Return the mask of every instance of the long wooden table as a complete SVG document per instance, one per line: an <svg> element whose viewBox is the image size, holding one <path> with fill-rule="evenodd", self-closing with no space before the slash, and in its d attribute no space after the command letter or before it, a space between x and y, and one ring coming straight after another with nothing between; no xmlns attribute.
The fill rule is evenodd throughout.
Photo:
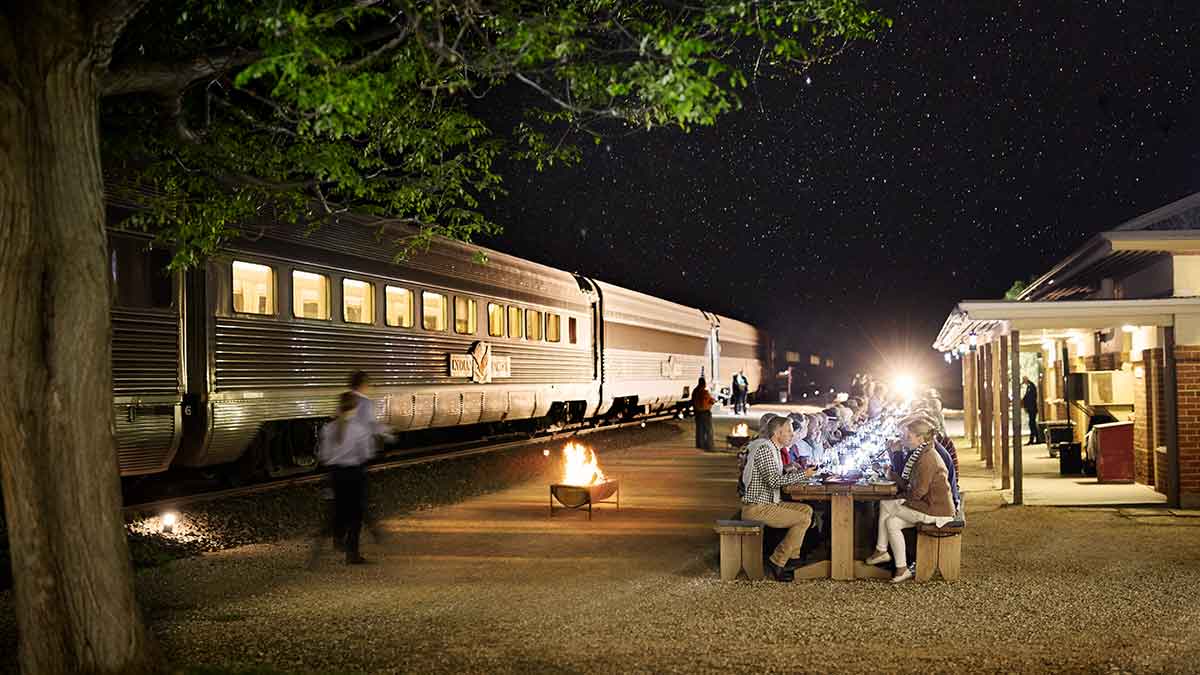
<svg viewBox="0 0 1200 675"><path fill-rule="evenodd" d="M831 578L837 580L853 580L857 578L891 578L891 573L887 570L854 559L854 501L877 501L895 498L897 490L895 485L864 485L841 483L826 483L818 485L800 484L784 486L781 491L794 501L829 501L831 505L831 560L812 563L795 571L795 579Z"/></svg>

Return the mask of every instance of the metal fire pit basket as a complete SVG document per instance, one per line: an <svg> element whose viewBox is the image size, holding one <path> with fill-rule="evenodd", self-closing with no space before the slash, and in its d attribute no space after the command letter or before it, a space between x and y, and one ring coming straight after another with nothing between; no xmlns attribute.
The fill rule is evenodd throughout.
<svg viewBox="0 0 1200 675"><path fill-rule="evenodd" d="M737 449L741 448L748 444L751 439L749 435L742 436L732 435L727 435L727 442L730 447Z"/></svg>
<svg viewBox="0 0 1200 675"><path fill-rule="evenodd" d="M550 517L554 514L556 499L564 508L575 509L587 508L589 521L591 520L592 504L616 504L618 512L620 507L619 497L620 491L619 481L615 479L609 479L602 482L587 486L560 484L550 484ZM605 501L605 500L615 495L615 501Z"/></svg>

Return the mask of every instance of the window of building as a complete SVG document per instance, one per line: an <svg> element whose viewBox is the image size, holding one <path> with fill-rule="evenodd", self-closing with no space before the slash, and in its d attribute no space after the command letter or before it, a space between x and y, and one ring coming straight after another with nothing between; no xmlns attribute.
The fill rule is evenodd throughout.
<svg viewBox="0 0 1200 675"><path fill-rule="evenodd" d="M454 326L455 332L459 334L470 335L475 334L477 326L477 302L475 299L458 296L454 296L454 316L455 322Z"/></svg>
<svg viewBox="0 0 1200 675"><path fill-rule="evenodd" d="M810 355L809 361L810 365L821 366L821 360L818 355Z"/></svg>
<svg viewBox="0 0 1200 675"><path fill-rule="evenodd" d="M233 261L232 269L233 308L235 312L265 315L273 315L275 311L275 289L273 269L269 266L239 261Z"/></svg>
<svg viewBox="0 0 1200 675"><path fill-rule="evenodd" d="M507 311L508 313L508 333L510 338L521 338L524 336L523 311L521 307L509 306Z"/></svg>
<svg viewBox="0 0 1200 675"><path fill-rule="evenodd" d="M559 315L555 314L546 314L546 339L550 342L561 342L561 320Z"/></svg>
<svg viewBox="0 0 1200 675"><path fill-rule="evenodd" d="M354 279L342 279L343 320L350 323L374 324L374 289L372 284Z"/></svg>
<svg viewBox="0 0 1200 675"><path fill-rule="evenodd" d="M834 366L834 361L831 359L826 359L825 362L825 367L828 368L833 368Z"/></svg>
<svg viewBox="0 0 1200 675"><path fill-rule="evenodd" d="M407 328L412 328L414 324L414 311L413 292L408 289L389 285L385 287L385 322L387 326Z"/></svg>
<svg viewBox="0 0 1200 675"><path fill-rule="evenodd" d="M487 303L488 325L488 335L494 337L503 337L505 333L505 312L503 306L495 303Z"/></svg>
<svg viewBox="0 0 1200 675"><path fill-rule="evenodd" d="M448 305L446 295L426 291L422 291L422 301L423 329L431 331L446 331L448 322Z"/></svg>
<svg viewBox="0 0 1200 675"><path fill-rule="evenodd" d="M573 317L568 317L568 339L571 344L578 344L577 323L577 319Z"/></svg>
<svg viewBox="0 0 1200 675"><path fill-rule="evenodd" d="M325 320L330 318L329 303L329 281L327 276L295 269L292 274L293 312L295 317L300 318Z"/></svg>
<svg viewBox="0 0 1200 675"><path fill-rule="evenodd" d="M800 353L795 351L785 351L785 360L789 363L799 363L801 359Z"/></svg>
<svg viewBox="0 0 1200 675"><path fill-rule="evenodd" d="M109 238L110 263L111 267L113 302L116 306L147 308L170 308L174 303L173 275L167 268L172 258L170 251L164 248L148 248L149 243L145 240L128 237L115 236Z"/></svg>
<svg viewBox="0 0 1200 675"><path fill-rule="evenodd" d="M526 338L530 340L535 340L540 341L542 338L542 313L536 310L528 309L525 311L526 317Z"/></svg>

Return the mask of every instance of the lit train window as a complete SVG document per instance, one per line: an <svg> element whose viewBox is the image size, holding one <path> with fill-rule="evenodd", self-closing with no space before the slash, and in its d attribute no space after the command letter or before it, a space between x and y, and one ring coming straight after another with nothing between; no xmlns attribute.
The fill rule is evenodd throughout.
<svg viewBox="0 0 1200 675"><path fill-rule="evenodd" d="M232 269L233 308L235 312L268 315L274 314L274 286L273 269L269 266L238 261L233 261Z"/></svg>
<svg viewBox="0 0 1200 675"><path fill-rule="evenodd" d="M526 311L526 338L530 340L542 340L542 312L530 309Z"/></svg>
<svg viewBox="0 0 1200 675"><path fill-rule="evenodd" d="M374 292L373 285L367 282L353 279L342 279L343 320L349 323L374 324Z"/></svg>
<svg viewBox="0 0 1200 675"><path fill-rule="evenodd" d="M327 276L293 269L292 278L293 308L293 315L298 318L326 320L330 318L329 297L329 281Z"/></svg>
<svg viewBox="0 0 1200 675"><path fill-rule="evenodd" d="M503 337L505 333L505 312L503 306L493 303L487 303L488 323L488 335L494 337Z"/></svg>
<svg viewBox="0 0 1200 675"><path fill-rule="evenodd" d="M437 293L422 291L422 301L423 329L433 331L446 331L448 322L448 305L446 296Z"/></svg>
<svg viewBox="0 0 1200 675"><path fill-rule="evenodd" d="M391 286L385 286L385 302L386 306L385 319L386 325L394 327L412 328L414 324L414 304L413 292L409 289Z"/></svg>
<svg viewBox="0 0 1200 675"><path fill-rule="evenodd" d="M561 320L559 315L555 314L546 314L546 339L550 342L561 342Z"/></svg>
<svg viewBox="0 0 1200 675"><path fill-rule="evenodd" d="M510 338L521 338L524 336L523 311L520 307L508 306L508 333Z"/></svg>
<svg viewBox="0 0 1200 675"><path fill-rule="evenodd" d="M568 317L568 336L570 344L578 344L577 323L577 319L573 317Z"/></svg>
<svg viewBox="0 0 1200 675"><path fill-rule="evenodd" d="M455 333L469 335L475 334L477 326L477 304L476 300L455 295L454 302Z"/></svg>

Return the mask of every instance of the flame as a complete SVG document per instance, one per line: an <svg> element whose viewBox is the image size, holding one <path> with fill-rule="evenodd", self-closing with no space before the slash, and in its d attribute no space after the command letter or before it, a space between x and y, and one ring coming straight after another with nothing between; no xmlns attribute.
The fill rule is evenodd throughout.
<svg viewBox="0 0 1200 675"><path fill-rule="evenodd" d="M592 485L605 481L605 476L598 467L594 453L590 448L575 442L570 442L563 448L564 470L562 483L568 485L583 486Z"/></svg>
<svg viewBox="0 0 1200 675"><path fill-rule="evenodd" d="M749 429L748 424L744 423L740 423L734 427L731 435L739 437L748 436L749 434Z"/></svg>

